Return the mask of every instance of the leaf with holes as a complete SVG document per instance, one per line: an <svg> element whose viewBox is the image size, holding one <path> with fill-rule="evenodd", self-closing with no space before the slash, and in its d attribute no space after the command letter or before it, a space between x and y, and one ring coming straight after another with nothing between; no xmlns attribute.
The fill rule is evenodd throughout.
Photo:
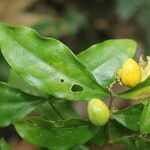
<svg viewBox="0 0 150 150"><path fill-rule="evenodd" d="M23 78L26 82L43 92L60 98L64 98L70 100L88 100L94 97L100 98L102 99L108 96L109 94L107 91L97 84L92 75L87 71L85 67L80 64L75 55L71 52L69 48L59 41L55 39L49 38L45 38L40 36L33 30L29 28L25 27L12 27L5 24L0 24L0 47L3 54L5 58L9 64L17 74Z"/></svg>
<svg viewBox="0 0 150 150"><path fill-rule="evenodd" d="M81 63L83 63L92 73L95 77L98 83L101 85L106 87L107 86L116 81L116 73L118 70L122 65L127 58L132 57L133 57L137 47L137 45L135 41L128 39L120 39L118 40L108 40L98 44L96 44L90 47L84 51L79 54L77 56Z"/></svg>
<svg viewBox="0 0 150 150"><path fill-rule="evenodd" d="M45 99L40 97L38 97L23 93L22 91L15 89L8 85L3 83L0 83L0 126L3 127L8 125L14 121L18 120L23 118L31 112L38 106L45 101Z"/></svg>
<svg viewBox="0 0 150 150"><path fill-rule="evenodd" d="M84 144L85 143L93 137L97 130L97 127L94 126L90 124L90 122L82 120L77 119L73 119L60 121L53 122L55 121L48 121L43 119L37 118L33 117L35 118L29 118L25 120L15 123L15 127L20 136L24 139L33 144L38 146L43 147L50 149L56 150L61 149L69 149L76 145Z"/></svg>

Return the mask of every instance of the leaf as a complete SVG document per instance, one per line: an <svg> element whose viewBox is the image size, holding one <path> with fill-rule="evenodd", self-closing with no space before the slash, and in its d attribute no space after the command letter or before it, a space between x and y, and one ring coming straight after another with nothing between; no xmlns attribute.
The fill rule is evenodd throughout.
<svg viewBox="0 0 150 150"><path fill-rule="evenodd" d="M40 104L45 101L45 99L38 97L37 97L27 94L24 93L19 90L15 89L8 85L4 83L0 83L0 126L3 127L8 125L14 121L18 120L23 118L35 109Z"/></svg>
<svg viewBox="0 0 150 150"><path fill-rule="evenodd" d="M10 146L6 143L4 139L0 139L0 150L11 150Z"/></svg>
<svg viewBox="0 0 150 150"><path fill-rule="evenodd" d="M15 123L15 127L19 135L24 139L33 144L38 146L43 147L50 149L56 150L61 149L68 149L74 147L72 146L83 144L93 137L97 130L97 127L96 127L92 125L87 121L77 119L73 119L61 121L53 122L55 121L49 121L38 118L29 118L25 120Z"/></svg>
<svg viewBox="0 0 150 150"><path fill-rule="evenodd" d="M9 81L8 81L11 86L13 86L15 88L19 89L24 92L35 96L47 97L48 96L37 89L33 87L27 83L16 73L11 69L9 73Z"/></svg>
<svg viewBox="0 0 150 150"><path fill-rule="evenodd" d="M102 126L104 127L100 127L96 134L91 140L91 142L97 145L102 146L103 146L107 143L108 139L106 128L106 126Z"/></svg>
<svg viewBox="0 0 150 150"><path fill-rule="evenodd" d="M148 105L145 105L142 112L140 119L140 130L141 132L146 134L150 133L150 99Z"/></svg>
<svg viewBox="0 0 150 150"><path fill-rule="evenodd" d="M62 100L51 96L48 97L46 95L39 91L35 88L31 86L23 80L12 70L10 70L9 77L9 83L14 87L23 91L24 92L37 96L40 96L47 97L47 101L38 107L37 108L34 112L38 114L43 118L45 119L58 120L60 119L60 117L57 113L52 107L51 105L53 105L57 110L62 117L66 119L71 118L79 118L79 117L71 105L71 102L66 102L63 98Z"/></svg>
<svg viewBox="0 0 150 150"><path fill-rule="evenodd" d="M32 95L46 98L48 101L53 102L59 102L61 103L66 101L65 99L57 98L51 95L47 95L37 89L30 85L25 81L16 73L11 69L9 73L9 84L15 88L20 90L28 94Z"/></svg>
<svg viewBox="0 0 150 150"><path fill-rule="evenodd" d="M144 99L150 97L150 77L148 78L143 82L142 82L136 86L124 92L118 94L118 97L128 99Z"/></svg>
<svg viewBox="0 0 150 150"><path fill-rule="evenodd" d="M110 139L109 143L114 145L115 144L123 144L126 148L127 149L131 150L135 150L136 147L135 144L134 140L137 134L137 133L127 128L126 128L116 121L115 120L111 120L110 123L109 127L110 129L109 128L110 134Z"/></svg>
<svg viewBox="0 0 150 150"><path fill-rule="evenodd" d="M60 103L56 102L53 102L52 104L56 109L62 117L62 118L66 119L71 118L80 118L79 116L72 106L70 102L64 102ZM47 101L46 103L42 104L40 108L39 106L36 111L37 111L42 118L49 120L59 120L61 119L57 112L54 110L50 104L49 102L49 105Z"/></svg>
<svg viewBox="0 0 150 150"><path fill-rule="evenodd" d="M90 70L95 77L98 83L101 85L106 87L112 83L116 80L116 74L118 70L122 66L124 61L128 58L133 56L136 50L137 46L136 42L132 40L126 39L122 39L120 40L108 40L98 44L96 44L90 47L84 51L79 54L78 53L78 58L80 61L82 63Z"/></svg>
<svg viewBox="0 0 150 150"><path fill-rule="evenodd" d="M103 99L109 95L107 91L97 84L92 76L79 62L75 56L70 50L69 48L59 41L51 38L47 38L41 37L33 30L29 28L23 27L12 27L4 24L0 24L0 44L1 50L5 58L16 73L24 79L28 83L34 87L47 94L53 95L53 96L70 100L88 100L94 97Z"/></svg>
<svg viewBox="0 0 150 150"><path fill-rule="evenodd" d="M113 114L112 117L114 119L124 126L130 129L135 131L139 131L140 120L140 116L143 109L143 105L141 104L136 104L138 105L130 106Z"/></svg>
<svg viewBox="0 0 150 150"><path fill-rule="evenodd" d="M8 64L5 63L1 54L1 50L0 52L0 80L5 81L7 81L8 77L9 69L10 69L8 65Z"/></svg>
<svg viewBox="0 0 150 150"><path fill-rule="evenodd" d="M144 138L139 138L136 140L136 144L137 150L143 150L144 149L145 150L149 150L150 144L150 139Z"/></svg>

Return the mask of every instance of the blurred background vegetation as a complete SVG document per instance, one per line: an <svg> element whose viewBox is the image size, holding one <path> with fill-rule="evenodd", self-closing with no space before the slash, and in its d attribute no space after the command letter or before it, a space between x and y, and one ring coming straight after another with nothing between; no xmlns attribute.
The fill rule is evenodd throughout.
<svg viewBox="0 0 150 150"><path fill-rule="evenodd" d="M12 25L23 25L31 27L35 29L42 35L57 38L63 42L72 49L74 53L78 53L91 45L95 43L101 42L108 39L119 38L131 38L137 40L139 44L140 52L146 54L150 54L150 27L149 29L150 21L150 0L86 0L36 0L0 0L0 22L4 22L8 23ZM8 67L3 60L2 56L0 56L0 80L7 80L8 71Z"/></svg>
<svg viewBox="0 0 150 150"><path fill-rule="evenodd" d="M149 29L150 21L150 0L0 0L0 22L4 22L8 23L12 25L22 25L31 27L35 29L42 35L59 39L60 40L70 47L72 51L76 54L85 49L93 44L101 42L108 39L121 38L131 38L136 40L139 44L139 48L138 55L142 54L146 55L150 55L150 27ZM5 61L2 55L0 53L0 81L7 81L9 73L9 67Z"/></svg>

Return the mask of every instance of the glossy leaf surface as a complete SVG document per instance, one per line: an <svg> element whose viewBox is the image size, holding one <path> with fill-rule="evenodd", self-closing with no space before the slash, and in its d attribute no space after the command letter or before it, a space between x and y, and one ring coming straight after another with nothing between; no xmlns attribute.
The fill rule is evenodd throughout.
<svg viewBox="0 0 150 150"><path fill-rule="evenodd" d="M21 137L33 144L43 147L55 150L62 149L68 149L76 145L84 144L85 143L90 139L93 137L97 130L97 128L89 123L90 122L86 121L75 119L77 120L73 119L64 121L56 121L58 122L44 120L39 118L29 118L25 120L17 123L15 125L17 131Z"/></svg>
<svg viewBox="0 0 150 150"><path fill-rule="evenodd" d="M88 100L94 97L100 98L104 98L109 95L107 91L97 84L93 77L80 63L77 59L75 55L71 52L69 48L59 41L55 39L49 38L40 37L35 31L29 28L23 27L12 27L4 24L0 24L0 47L3 54L5 58L9 64L19 76L21 76L26 82L47 94L53 95L53 96L70 100Z"/></svg>
<svg viewBox="0 0 150 150"><path fill-rule="evenodd" d="M112 118L116 120L121 124L127 128L137 131L139 131L140 120L140 116L143 109L143 105L141 104L136 104L138 105L130 106L113 114L112 117Z"/></svg>
<svg viewBox="0 0 150 150"><path fill-rule="evenodd" d="M103 86L107 86L109 85L116 80L116 74L118 70L123 64L123 63L127 58L132 57L133 57L137 47L137 45L135 41L127 39L122 39L120 40L108 40L98 44L96 44L90 47L84 51L79 54L78 53L78 58L80 61L82 63L90 70L95 77L98 83Z"/></svg>
<svg viewBox="0 0 150 150"><path fill-rule="evenodd" d="M19 90L15 89L8 85L3 83L0 83L0 126L3 127L8 125L14 121L24 118L24 117L35 109L40 104L45 101L45 99L38 97L27 94L24 93Z"/></svg>
<svg viewBox="0 0 150 150"><path fill-rule="evenodd" d="M10 85L18 89L19 89L24 92L35 96L47 97L48 96L37 89L30 85L26 82L15 72L11 69L9 73L9 81L8 81Z"/></svg>

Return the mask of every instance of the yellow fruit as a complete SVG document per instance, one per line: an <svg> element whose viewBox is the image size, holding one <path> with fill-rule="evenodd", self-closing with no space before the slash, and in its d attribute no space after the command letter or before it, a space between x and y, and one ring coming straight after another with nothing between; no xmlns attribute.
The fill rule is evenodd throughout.
<svg viewBox="0 0 150 150"><path fill-rule="evenodd" d="M122 69L121 67L121 69L120 78L123 84L129 87L133 87L138 84L141 80L141 69L140 67L134 59L130 58L128 59L124 62Z"/></svg>
<svg viewBox="0 0 150 150"><path fill-rule="evenodd" d="M107 106L104 102L99 99L96 99L95 98L91 99L88 103L87 112L88 112L88 116L90 120L93 124L97 126L101 126L105 125L108 121L110 116L110 114L109 110Z"/></svg>

